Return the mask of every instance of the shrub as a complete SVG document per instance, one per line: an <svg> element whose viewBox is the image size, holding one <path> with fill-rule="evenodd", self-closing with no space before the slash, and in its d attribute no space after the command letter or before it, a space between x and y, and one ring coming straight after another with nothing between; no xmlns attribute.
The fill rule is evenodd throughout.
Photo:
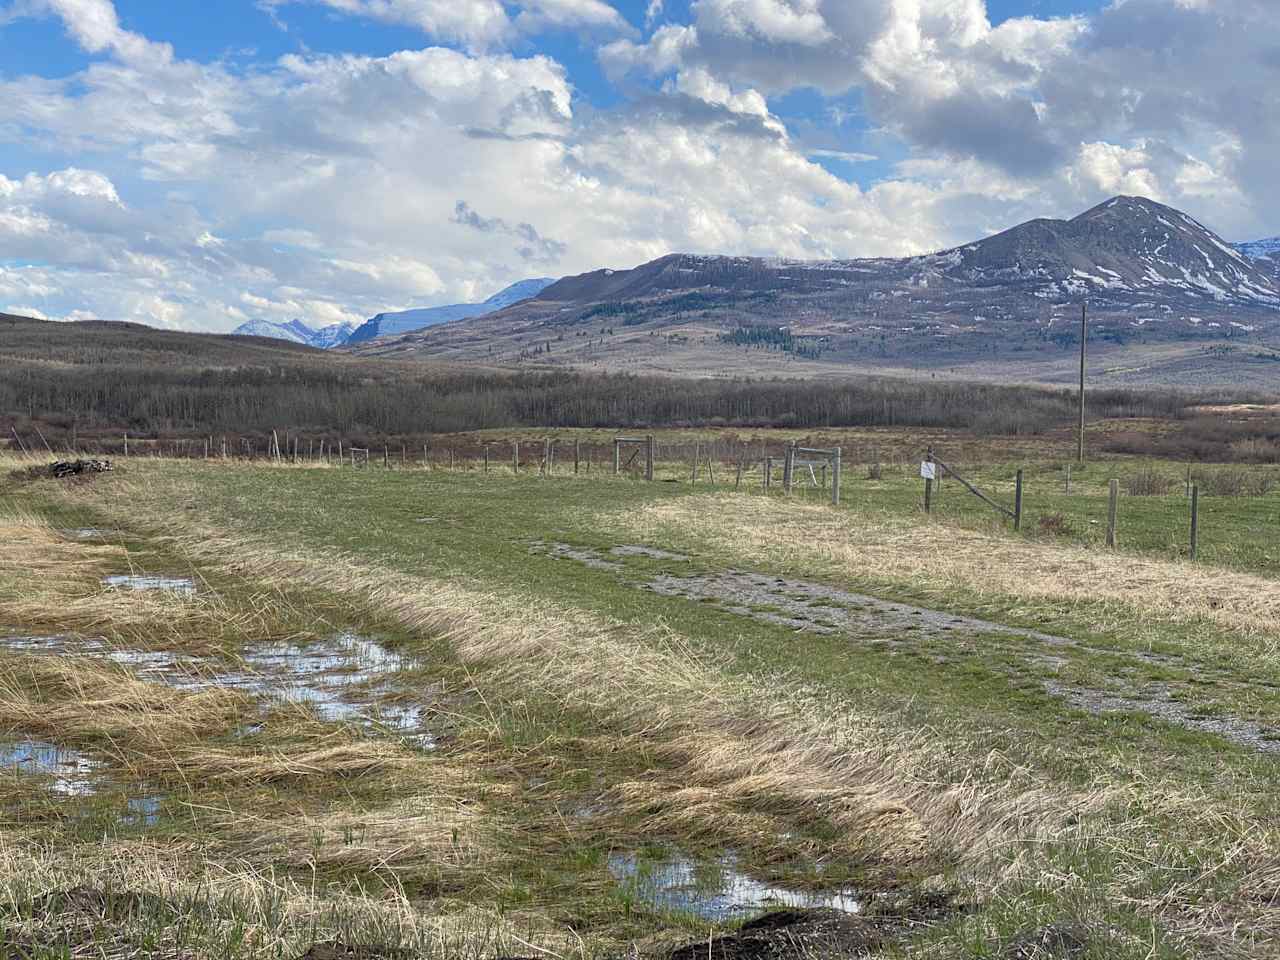
<svg viewBox="0 0 1280 960"><path fill-rule="evenodd" d="M1265 496L1276 487L1277 475L1271 471L1255 471L1242 468L1230 468L1232 469L1198 470L1192 472L1192 482L1198 486L1201 493L1210 496L1233 497Z"/></svg>
<svg viewBox="0 0 1280 960"><path fill-rule="evenodd" d="M1160 496L1167 495L1173 488L1173 482L1168 476L1156 472L1150 468L1144 468L1140 472L1126 480L1126 488L1129 496Z"/></svg>

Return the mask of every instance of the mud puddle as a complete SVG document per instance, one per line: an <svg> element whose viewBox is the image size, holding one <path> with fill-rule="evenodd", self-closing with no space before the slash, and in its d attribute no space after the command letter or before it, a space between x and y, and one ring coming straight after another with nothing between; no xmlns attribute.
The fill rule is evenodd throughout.
<svg viewBox="0 0 1280 960"><path fill-rule="evenodd" d="M559 559L567 559L576 561L592 569L621 571L626 568L623 563L608 559L600 552L590 548L576 547L563 543L548 543L541 541L534 541L530 546L530 553L544 555Z"/></svg>
<svg viewBox="0 0 1280 960"><path fill-rule="evenodd" d="M884 634L890 639L918 639L921 635L944 636L955 631L970 634L996 634L1028 638L1049 646L1072 647L1076 642L1063 637L856 594L818 583L731 571L726 573L689 577L661 575L648 582L647 588L662 595L682 597L705 603L713 603L733 613L782 626L819 633Z"/></svg>
<svg viewBox="0 0 1280 960"><path fill-rule="evenodd" d="M653 861L634 854L614 854L608 860L608 871L631 897L656 911L683 913L714 921L739 919L767 910L781 908L808 909L825 908L853 914L862 911L863 899L856 891L806 892L773 886L753 879L739 869L737 858L730 853L709 863L678 857Z"/></svg>
<svg viewBox="0 0 1280 960"><path fill-rule="evenodd" d="M111 575L103 578L103 585L111 588L138 592L149 591L159 591L185 595L195 595L197 586L192 578L148 575Z"/></svg>
<svg viewBox="0 0 1280 960"><path fill-rule="evenodd" d="M163 683L180 690L235 689L267 701L294 703L311 708L322 720L383 727L427 750L437 746L436 738L426 727L427 707L414 701L416 692L394 682L395 675L412 666L411 661L373 641L353 634L342 634L328 641L314 644L274 643L247 646L241 653L239 665L231 667L224 660L169 651L145 651L113 647L98 639L75 640L64 637L16 637L0 640L0 647L21 652L54 655L72 653L99 657L129 668L140 679Z"/></svg>
<svg viewBox="0 0 1280 960"><path fill-rule="evenodd" d="M30 738L21 740L0 741L0 767L21 775L37 776L46 779L53 793L64 796L89 796L95 792L96 774L101 764L74 750L66 749L45 741Z"/></svg>
<svg viewBox="0 0 1280 960"><path fill-rule="evenodd" d="M1019 638L1034 641L1037 649L1021 651L1023 661L1057 675L1072 664L1069 653L1102 654L1070 638L857 594L819 583L730 570L722 573L692 576L665 574L633 581L635 586L666 596L683 598L732 614L797 631L848 637L898 645L981 635ZM1280 754L1280 730L1235 717L1199 714L1174 698L1174 691L1235 687L1242 684L1183 657L1139 651L1126 654L1112 651L1133 661L1187 671L1196 680L1145 683L1140 689L1118 693L1044 680L1044 690L1074 706L1095 713L1123 711L1145 713L1185 728L1210 733L1267 754ZM683 561L689 558L652 548L623 545L604 551L558 543L534 543L532 551L619 571L627 570L624 564L611 559L641 556ZM944 653L934 653L933 660L942 664L950 660ZM1274 687L1263 679L1256 683Z"/></svg>
<svg viewBox="0 0 1280 960"><path fill-rule="evenodd" d="M617 545L605 551L558 542L533 541L530 545L530 552L555 558L573 560L591 568L620 571L625 569L625 560L629 558L644 558L662 561L689 562L689 556L657 548L641 545Z"/></svg>
<svg viewBox="0 0 1280 960"><path fill-rule="evenodd" d="M1143 713L1185 729L1216 735L1236 744L1264 753L1280 755L1280 730L1235 717L1198 714L1188 705L1173 698L1171 689L1167 685L1155 684L1127 695L1065 685L1051 680L1044 683L1046 691L1065 700L1077 708L1095 715L1114 712Z"/></svg>

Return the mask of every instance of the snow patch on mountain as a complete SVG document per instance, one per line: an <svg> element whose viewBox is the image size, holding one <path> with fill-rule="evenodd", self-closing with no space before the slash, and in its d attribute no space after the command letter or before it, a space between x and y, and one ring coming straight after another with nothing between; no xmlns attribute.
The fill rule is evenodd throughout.
<svg viewBox="0 0 1280 960"><path fill-rule="evenodd" d="M232 336L255 336L283 340L322 349L330 349L345 344L355 329L355 324L348 322L334 324L318 329L313 328L300 319L294 319L284 324L257 318L242 324L232 331Z"/></svg>
<svg viewBox="0 0 1280 960"><path fill-rule="evenodd" d="M445 323L482 316L535 297L554 282L555 278L534 278L520 281L505 288L481 303L458 304L396 312L381 313L367 321L352 333L347 342L358 343L386 336L401 335Z"/></svg>
<svg viewBox="0 0 1280 960"><path fill-rule="evenodd" d="M1262 260L1272 258L1280 258L1280 236L1256 241L1234 244L1235 249L1248 258L1254 260Z"/></svg>

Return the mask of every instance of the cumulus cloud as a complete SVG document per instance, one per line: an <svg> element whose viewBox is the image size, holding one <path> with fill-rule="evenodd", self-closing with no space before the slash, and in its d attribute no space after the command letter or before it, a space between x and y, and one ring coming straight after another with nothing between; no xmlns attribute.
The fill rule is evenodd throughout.
<svg viewBox="0 0 1280 960"><path fill-rule="evenodd" d="M376 312L483 296L528 273L628 266L675 250L812 257L907 254L959 243L1037 215L1071 215L1112 193L1141 193L1178 205L1222 231L1242 238L1280 229L1280 100L1273 95L1280 72L1271 0L1125 0L1089 17L1017 18L993 25L983 0L698 0L685 23L654 0L642 38L604 0L316 0L340 12L417 26L434 46L380 56L300 53L246 67L178 59L167 45L125 30L109 0L20 0L0 16L58 16L76 45L97 56L68 77L0 76L0 141L18 142L58 161L23 176L0 177L0 300L63 317L79 310L110 318L224 330L251 317L359 320ZM615 109L581 109L568 70L526 39L547 28L609 33L599 60L627 98ZM855 97L872 124L864 144L796 133L779 113L778 96L799 90ZM875 154L904 158L865 187L830 173L817 160L851 174Z"/></svg>
<svg viewBox="0 0 1280 960"><path fill-rule="evenodd" d="M634 32L626 20L606 0L525 0L512 4L496 0L263 0L264 7L278 18L280 9L288 4L305 3L320 4L344 13L415 27L434 38L459 42L481 51L510 40L519 33L535 33L550 29L585 29L627 34Z"/></svg>

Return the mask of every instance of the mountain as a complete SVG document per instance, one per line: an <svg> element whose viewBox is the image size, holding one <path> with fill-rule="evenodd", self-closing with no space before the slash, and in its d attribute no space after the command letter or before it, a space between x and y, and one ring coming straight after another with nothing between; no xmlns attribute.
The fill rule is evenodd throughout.
<svg viewBox="0 0 1280 960"><path fill-rule="evenodd" d="M348 322L335 324L316 330L297 318L284 324L261 319L257 319L242 324L232 331L232 336L252 336L273 338L327 350L345 344L355 329L355 324Z"/></svg>
<svg viewBox="0 0 1280 960"><path fill-rule="evenodd" d="M1280 256L1280 236L1267 239L1249 242L1234 244L1235 248L1244 255L1252 259L1268 259Z"/></svg>
<svg viewBox="0 0 1280 960"><path fill-rule="evenodd" d="M904 258L821 261L673 254L628 270L600 270L551 283L538 296L485 316L364 346L361 352L484 362L528 362L721 375L754 375L771 371L839 372L839 368L949 370L1068 358L1077 346L1081 303L1088 302L1091 337L1101 351L1141 347L1147 352L1193 352L1229 340L1241 344L1280 332L1280 276L1182 212L1141 197L1115 197L1069 220L1036 219L982 240L932 254Z"/></svg>
<svg viewBox="0 0 1280 960"><path fill-rule="evenodd" d="M481 303L459 304L379 314L364 323L349 338L349 343L362 343L381 337L399 335L441 324L485 315L533 297L555 282L553 278L525 279L511 285Z"/></svg>
<svg viewBox="0 0 1280 960"><path fill-rule="evenodd" d="M1235 248L1245 256L1259 263L1265 271L1269 269L1276 281L1280 284L1280 236L1267 239L1244 243L1234 244Z"/></svg>

